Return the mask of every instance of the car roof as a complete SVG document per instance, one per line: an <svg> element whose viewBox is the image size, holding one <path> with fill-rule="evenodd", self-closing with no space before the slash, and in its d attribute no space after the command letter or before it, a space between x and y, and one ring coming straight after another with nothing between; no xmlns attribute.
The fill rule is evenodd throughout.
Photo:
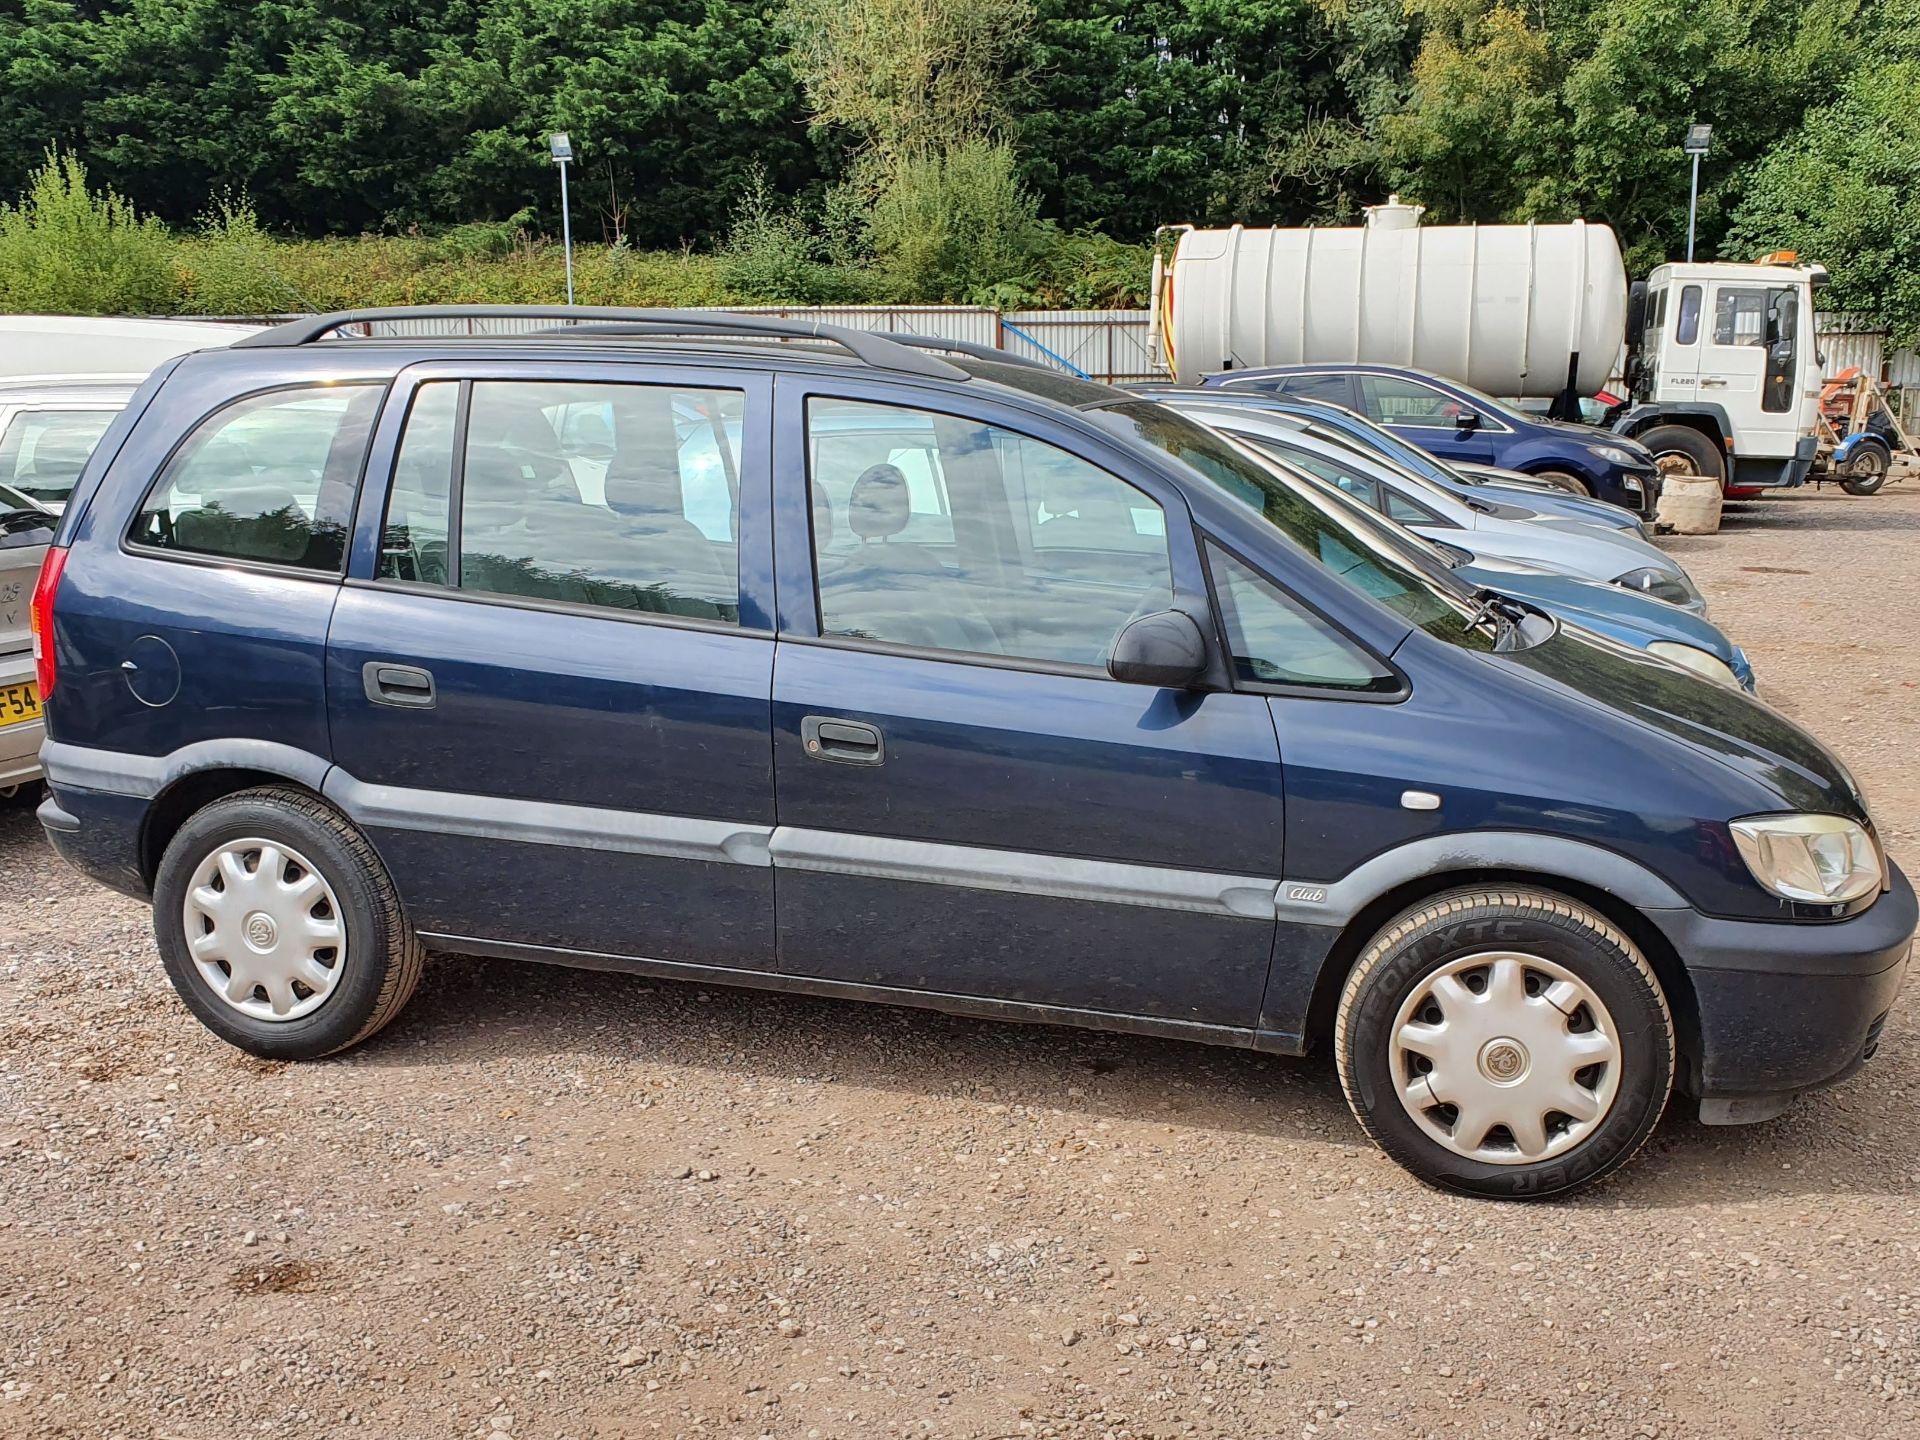
<svg viewBox="0 0 1920 1440"><path fill-rule="evenodd" d="M144 377L136 375L48 375L0 378L0 406L28 405L52 402L66 403L89 402L122 406L132 397Z"/></svg>
<svg viewBox="0 0 1920 1440"><path fill-rule="evenodd" d="M1449 387L1458 383L1442 375L1412 367L1376 362L1326 362L1238 368L1208 373L1207 379L1279 376L1301 374L1380 374L1420 379Z"/></svg>
<svg viewBox="0 0 1920 1440"><path fill-rule="evenodd" d="M869 331L769 317L720 313L583 309L558 312L538 307L422 307L417 311L406 309L348 312L291 323L188 358L199 365L227 355L255 357L261 349L327 366L343 356L380 359L376 368L397 370L413 364L446 359L503 360L558 359L647 364L710 360L792 372L822 369L865 371L875 376L983 385L1078 409L1129 399L1128 393L1017 355L944 338ZM471 315L475 328L434 333L419 327L458 320ZM478 330L479 322L541 324L540 330ZM342 333L377 326L389 327L374 333Z"/></svg>

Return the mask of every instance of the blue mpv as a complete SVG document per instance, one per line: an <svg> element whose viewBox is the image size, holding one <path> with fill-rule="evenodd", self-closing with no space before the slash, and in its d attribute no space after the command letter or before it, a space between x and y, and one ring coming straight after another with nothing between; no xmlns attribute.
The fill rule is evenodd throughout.
<svg viewBox="0 0 1920 1440"><path fill-rule="evenodd" d="M1288 486L1219 435L1136 396L971 351L773 320L652 311L363 311L302 321L162 366L101 441L67 508L31 604L47 723L45 831L75 867L153 905L158 953L184 1004L221 1039L259 1056L308 1060L366 1040L400 1012L429 953L499 956L1170 1036L1293 1055L1328 1046L1359 1123L1413 1174L1450 1189L1504 1198L1564 1193L1623 1164L1679 1091L1711 1122L1761 1120L1869 1058L1905 971L1916 903L1839 760L1748 696L1417 565L1311 488ZM504 317L537 333L423 337Z"/></svg>

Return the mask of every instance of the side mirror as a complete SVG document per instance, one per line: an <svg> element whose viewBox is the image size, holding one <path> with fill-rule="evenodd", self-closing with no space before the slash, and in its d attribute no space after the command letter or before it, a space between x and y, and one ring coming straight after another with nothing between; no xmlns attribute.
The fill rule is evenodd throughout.
<svg viewBox="0 0 1920 1440"><path fill-rule="evenodd" d="M1114 679L1128 683L1180 689L1187 688L1204 673L1208 659L1203 632L1190 616L1178 611L1166 610L1142 616L1125 626L1114 641L1108 662L1108 672Z"/></svg>
<svg viewBox="0 0 1920 1440"><path fill-rule="evenodd" d="M1455 418L1456 430L1463 432L1470 432L1478 429L1481 424L1481 417L1477 411L1467 408L1461 411Z"/></svg>

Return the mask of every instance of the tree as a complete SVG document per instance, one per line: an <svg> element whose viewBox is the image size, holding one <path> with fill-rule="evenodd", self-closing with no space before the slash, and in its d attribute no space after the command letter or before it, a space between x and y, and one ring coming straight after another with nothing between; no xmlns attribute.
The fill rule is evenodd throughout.
<svg viewBox="0 0 1920 1440"><path fill-rule="evenodd" d="M1911 97L1920 91L1920 57L1901 56L1862 70L1845 87L1837 102L1811 111L1795 133L1771 151L1756 165L1745 195L1734 214L1726 248L1743 256L1788 247L1828 265L1833 281L1824 303L1873 315L1887 322L1897 343L1920 343L1920 118Z"/></svg>

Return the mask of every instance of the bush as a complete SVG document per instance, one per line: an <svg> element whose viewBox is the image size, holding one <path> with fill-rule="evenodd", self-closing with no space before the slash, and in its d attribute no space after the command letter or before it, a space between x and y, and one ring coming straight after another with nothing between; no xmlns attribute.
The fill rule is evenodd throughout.
<svg viewBox="0 0 1920 1440"><path fill-rule="evenodd" d="M283 250L260 228L254 210L246 197L222 194L202 218L196 233L178 243L177 265L180 273L183 308L194 314L223 316L264 316L310 308L302 295L281 272L279 263Z"/></svg>
<svg viewBox="0 0 1920 1440"><path fill-rule="evenodd" d="M994 298L1028 290L1035 280L1034 265L1047 240L1033 197L1019 184L1013 150L999 141L965 141L943 152L914 154L886 161L873 176L870 227L874 255L891 299L994 304Z"/></svg>
<svg viewBox="0 0 1920 1440"><path fill-rule="evenodd" d="M770 190L763 172L754 174L738 207L720 256L719 277L740 303L813 304L856 303L871 296L869 278L854 268L822 261L829 248L844 250L844 239L836 232L834 247L829 245L797 209L782 206ZM829 212L837 228L849 225L843 202Z"/></svg>
<svg viewBox="0 0 1920 1440"><path fill-rule="evenodd" d="M172 240L157 219L138 217L130 203L109 189L93 195L88 188L85 168L77 157L50 150L17 206L0 205L0 309L18 313L114 313L136 315L177 313L182 299Z"/></svg>

